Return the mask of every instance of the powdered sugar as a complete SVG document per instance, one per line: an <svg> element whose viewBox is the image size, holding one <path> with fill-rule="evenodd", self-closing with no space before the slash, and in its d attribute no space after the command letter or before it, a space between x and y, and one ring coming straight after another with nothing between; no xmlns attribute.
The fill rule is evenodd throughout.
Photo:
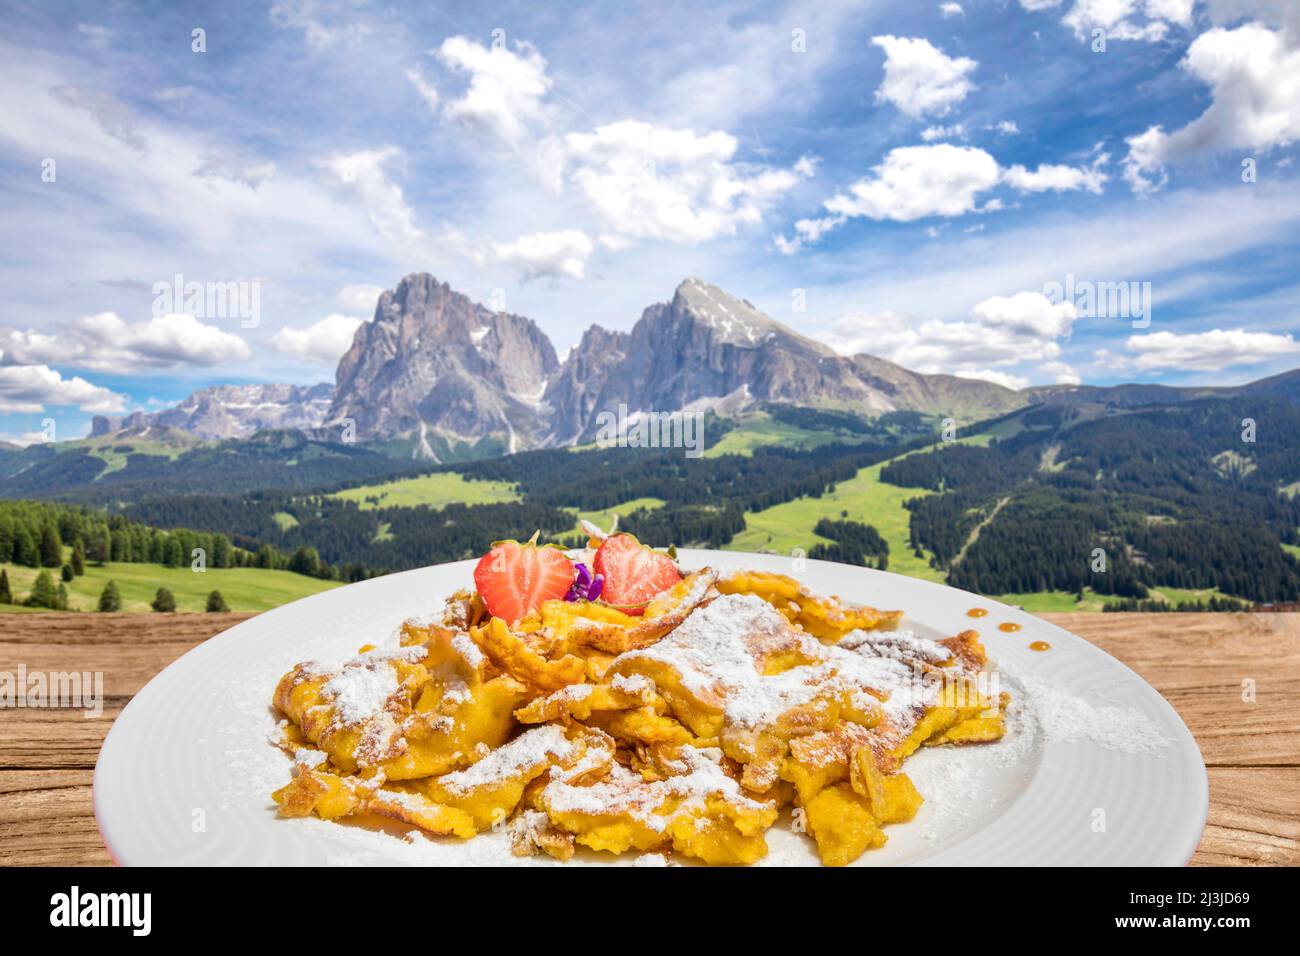
<svg viewBox="0 0 1300 956"><path fill-rule="evenodd" d="M1033 677L1021 676L1017 681L1026 697L1025 706L1046 739L1065 742L1086 740L1106 749L1132 754L1153 753L1173 743L1153 720L1135 709L1091 703L1060 686Z"/></svg>
<svg viewBox="0 0 1300 956"><path fill-rule="evenodd" d="M660 832L680 813L690 813L703 809L705 797L716 794L737 805L759 810L764 806L746 796L737 783L722 770L720 749L683 746L680 750L683 773L647 783L639 775L614 764L608 780L588 786L576 786L559 780L548 783L540 795L544 805L554 812L594 816L628 814L650 829ZM673 801L679 801L670 814L657 812Z"/></svg>
<svg viewBox="0 0 1300 956"><path fill-rule="evenodd" d="M524 773L530 769L553 760L562 761L569 759L577 753L578 745L567 739L562 729L555 725L546 724L526 731L512 741L492 751L482 759L465 770L445 775L439 778L439 784L452 793L466 794L478 788L498 784Z"/></svg>

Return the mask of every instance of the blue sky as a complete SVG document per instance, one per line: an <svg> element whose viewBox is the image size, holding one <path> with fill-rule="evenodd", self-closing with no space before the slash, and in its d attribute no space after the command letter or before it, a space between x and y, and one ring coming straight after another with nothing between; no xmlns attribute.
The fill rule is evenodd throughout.
<svg viewBox="0 0 1300 956"><path fill-rule="evenodd" d="M990 0L768 4L402 4L286 1L268 4L0 4L0 275L7 293L0 319L0 436L29 441L52 418L62 439L84 434L92 414L161 407L205 385L236 381L327 381L358 323L370 318L376 296L411 271L429 271L475 299L535 318L563 353L590 323L625 329L688 275L702 276L843 352L866 351L926 372L949 371L1013 385L1132 381L1236 383L1299 366L1300 250L1300 6L1288 0ZM224 305L170 300L174 280L232 290ZM1134 292L1130 302L1088 307L1097 283Z"/></svg>

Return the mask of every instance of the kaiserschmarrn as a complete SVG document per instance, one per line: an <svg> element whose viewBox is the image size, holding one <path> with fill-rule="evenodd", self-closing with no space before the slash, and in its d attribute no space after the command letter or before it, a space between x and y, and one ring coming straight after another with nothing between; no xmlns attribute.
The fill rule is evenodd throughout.
<svg viewBox="0 0 1300 956"><path fill-rule="evenodd" d="M901 767L920 746L980 743L1001 738L1007 695L987 691L985 652L973 630L936 642L896 629L902 612L882 611L811 593L790 577L770 573L648 568L656 583L639 591L621 580L616 601L601 600L601 581L665 556L624 542L598 572L564 570L575 582L562 598L511 591L513 621L497 615L499 581L476 575L479 590L456 592L432 622L403 624L397 644L363 650L335 669L303 662L281 677L273 701L285 717L283 748L294 756L290 781L273 795L283 817L388 817L440 837L467 840L487 831L505 831L515 853L570 859L580 848L603 853L667 853L711 864L751 864L767 854L766 831L779 822L812 839L824 864L844 865L887 840L886 826L911 820L924 801ZM559 557L519 553L529 560L559 564ZM531 572L509 580L531 583L540 578Z"/></svg>

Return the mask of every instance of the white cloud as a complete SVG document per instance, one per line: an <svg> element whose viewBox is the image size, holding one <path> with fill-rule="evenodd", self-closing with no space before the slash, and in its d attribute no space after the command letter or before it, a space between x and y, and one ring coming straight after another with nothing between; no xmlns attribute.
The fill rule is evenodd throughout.
<svg viewBox="0 0 1300 956"><path fill-rule="evenodd" d="M407 78L415 88L428 107L432 110L436 110L440 100L437 88L418 69L408 69L405 74Z"/></svg>
<svg viewBox="0 0 1300 956"><path fill-rule="evenodd" d="M1078 372L1070 365L1061 361L1053 361L1042 364L1041 370L1052 376L1055 384L1078 385L1082 383L1082 379Z"/></svg>
<svg viewBox="0 0 1300 956"><path fill-rule="evenodd" d="M1001 172L998 163L990 154L979 148L938 144L930 146L899 147L890 151L882 163L873 168L872 173L851 185L846 193L838 194L825 202L825 208L839 217L865 217L906 222L930 216L956 216L975 210L977 194L996 186Z"/></svg>
<svg viewBox="0 0 1300 956"><path fill-rule="evenodd" d="M944 139L961 139L966 137L966 130L963 124L958 123L947 126L939 125L927 127L920 134L923 141L928 142Z"/></svg>
<svg viewBox="0 0 1300 956"><path fill-rule="evenodd" d="M988 369L968 369L954 373L957 377L987 381L1014 390L1020 390L1026 388L1030 385L1030 380L1026 377L1007 372Z"/></svg>
<svg viewBox="0 0 1300 956"><path fill-rule="evenodd" d="M39 431L30 431L15 434L13 433L0 433L0 443L15 445L22 447L26 447L33 444L42 443L47 440L47 433Z"/></svg>
<svg viewBox="0 0 1300 956"><path fill-rule="evenodd" d="M700 135L691 130L669 129L638 121L629 120L598 127L593 133L569 133L564 141L575 168L570 178L579 191L614 232L626 237L658 239L692 244L735 233L740 226L758 223L767 208L813 169L811 161L799 165L798 170L746 166L732 161L738 147L737 139L724 131Z"/></svg>
<svg viewBox="0 0 1300 956"><path fill-rule="evenodd" d="M1031 171L1024 166L1017 164L1007 168L1003 174L1003 180L1013 187L1024 192L1071 191L1082 189L1094 194L1100 194L1109 177L1102 169L1109 161L1109 154L1102 153L1089 167L1077 167L1055 164L1043 164Z"/></svg>
<svg viewBox="0 0 1300 956"><path fill-rule="evenodd" d="M1054 8L1061 4L1063 0L1019 0L1021 7L1028 11L1039 11Z"/></svg>
<svg viewBox="0 0 1300 956"><path fill-rule="evenodd" d="M1137 192L1148 192L1164 185L1166 165L1200 154L1234 149L1264 151L1300 140L1300 48L1287 46L1286 34L1252 22L1233 30L1216 28L1200 36L1192 44L1180 66L1211 88L1212 104L1187 126L1168 134L1158 125L1128 139L1124 176Z"/></svg>
<svg viewBox="0 0 1300 956"><path fill-rule="evenodd" d="M860 179L822 204L831 216L798 220L792 237L776 237L777 249L789 255L819 240L824 235L854 217L907 222L932 216L953 217L973 212L990 212L1005 208L1002 200L994 197L979 206L980 195L1003 183L1023 192L1086 190L1098 194L1109 177L1101 168L1109 162L1108 154L1100 154L1088 168L1044 163L1032 171L1018 164L1004 170L990 153L977 147L943 143L925 146L900 147L891 150L869 176Z"/></svg>
<svg viewBox="0 0 1300 956"><path fill-rule="evenodd" d="M953 2L947 2L940 4L939 9L943 18L946 19L964 15L964 11L960 4Z"/></svg>
<svg viewBox="0 0 1300 956"><path fill-rule="evenodd" d="M1017 135L1020 131L1017 122L1006 120L1002 120L989 127L997 132L1006 135Z"/></svg>
<svg viewBox="0 0 1300 956"><path fill-rule="evenodd" d="M314 0L280 0L270 6L269 17L274 25L283 29L293 29L302 33L304 39L313 50L324 51L342 43L356 41L370 32L368 25L351 18L337 24L327 24L321 16L321 5Z"/></svg>
<svg viewBox="0 0 1300 956"><path fill-rule="evenodd" d="M332 314L305 328L283 327L269 339L270 344L279 351L296 357L310 363L330 366L335 365L352 344L357 328L364 324L363 320L340 314Z"/></svg>
<svg viewBox="0 0 1300 956"><path fill-rule="evenodd" d="M586 261L594 250L594 242L581 230L564 230L555 232L540 232L522 236L509 243L494 244L493 249L498 260L516 266L524 279L566 277L579 280L584 278Z"/></svg>
<svg viewBox="0 0 1300 956"><path fill-rule="evenodd" d="M849 355L867 351L926 374L947 373L995 381L1013 388L1026 387L1028 380L1006 369L1027 362L1057 362L1062 352L1058 340L1069 337L1076 312L1072 303L1054 304L1039 292L1021 292L1009 297L993 297L976 304L967 320L945 321L934 319L915 321L893 312L847 314L838 319L825 337L834 348Z"/></svg>
<svg viewBox="0 0 1300 956"><path fill-rule="evenodd" d="M336 294L336 299L339 304L347 313L365 316L374 314L378 299L385 290L382 286L362 284L355 284L342 286Z"/></svg>
<svg viewBox="0 0 1300 956"><path fill-rule="evenodd" d="M534 47L528 43L516 42L514 52L503 44L486 47L465 36L453 36L444 41L438 51L439 57L448 68L469 74L469 84L463 95L446 103L444 110L446 116L488 129L509 142L519 142L523 137L529 124L543 116L543 98L552 86L546 72L546 61Z"/></svg>
<svg viewBox="0 0 1300 956"><path fill-rule="evenodd" d="M189 366L212 366L251 358L249 346L240 336L207 324L188 314L174 313L135 323L128 323L112 311L80 318L67 329L52 333L11 330L0 331L0 347L3 351L3 364L24 366L55 364L118 374L129 374L142 368L171 368Z"/></svg>
<svg viewBox="0 0 1300 956"><path fill-rule="evenodd" d="M35 414L44 411L47 406L76 406L82 411L94 414L123 412L126 407L126 397L77 377L66 379L57 371L42 364L30 365L0 365L0 413L21 414Z"/></svg>
<svg viewBox="0 0 1300 956"><path fill-rule="evenodd" d="M1164 39L1172 25L1190 27L1194 0L1074 0L1074 4L1062 19L1062 23L1073 30L1080 39L1090 38L1092 30L1099 28L1104 30L1108 40L1132 40L1155 42Z"/></svg>
<svg viewBox="0 0 1300 956"><path fill-rule="evenodd" d="M401 152L396 146L332 156L325 162L326 167L345 185L354 190L359 197L377 234L388 241L399 244L418 244L424 240L426 234L415 225L413 211L406 202L402 189L388 178L385 168L389 161L401 156Z"/></svg>
<svg viewBox="0 0 1300 956"><path fill-rule="evenodd" d="M890 102L907 115L917 118L927 114L943 115L963 99L974 87L968 76L978 65L975 60L965 57L950 58L924 38L911 38L884 35L872 37L872 43L885 51L884 78L875 95L877 102Z"/></svg>
<svg viewBox="0 0 1300 956"><path fill-rule="evenodd" d="M1253 332L1238 328L1228 330L1218 329L1197 333L1182 333L1162 332L1131 336L1125 342L1127 350L1135 355L1131 363L1140 370L1175 369L1205 371L1216 371L1226 367L1253 364L1300 352L1300 344L1292 336L1265 332Z"/></svg>
<svg viewBox="0 0 1300 956"><path fill-rule="evenodd" d="M1076 306L1071 302L1054 303L1041 293L1021 291L1010 297L994 296L979 303L972 309L972 317L985 327L998 329L1013 334L1045 338L1057 338L1069 335L1077 315Z"/></svg>

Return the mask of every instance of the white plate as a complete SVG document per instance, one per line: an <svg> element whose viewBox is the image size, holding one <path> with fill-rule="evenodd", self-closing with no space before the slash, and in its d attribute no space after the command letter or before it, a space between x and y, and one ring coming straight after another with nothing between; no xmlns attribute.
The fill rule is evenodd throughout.
<svg viewBox="0 0 1300 956"><path fill-rule="evenodd" d="M980 632L1005 689L1014 694L1008 737L993 745L925 749L907 762L907 771L927 801L914 821L888 828L889 844L862 855L859 865L1180 865L1188 862L1202 835L1208 804L1207 778L1197 745L1173 708L1136 674L1088 642L1022 611L931 582L826 562L808 561L796 572L786 557L686 550L679 555L685 567L753 567L795 574L811 589L906 612L905 626L927 636L947 636L972 626ZM466 843L399 828L380 831L310 819L279 819L269 794L288 779L289 760L267 741L276 725L269 703L278 677L299 659L343 660L364 643L383 643L406 617L429 615L448 593L471 584L471 561L391 575L319 594L259 615L207 641L176 661L141 690L117 719L101 751L93 783L96 821L115 861L128 865L551 864L549 858L514 858L504 834L485 834ZM769 864L815 864L812 843L780 821L769 833ZM631 862L585 851L569 863ZM974 605L990 609L987 617L975 621L965 613ZM1004 620L1023 625L1017 634L997 630ZM1048 652L1029 650L1032 641L1050 642Z"/></svg>

